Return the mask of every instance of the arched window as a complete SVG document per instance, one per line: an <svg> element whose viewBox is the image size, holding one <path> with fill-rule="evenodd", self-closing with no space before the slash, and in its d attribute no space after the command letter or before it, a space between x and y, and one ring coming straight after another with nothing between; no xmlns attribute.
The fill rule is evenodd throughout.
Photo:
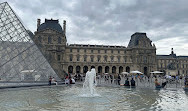
<svg viewBox="0 0 188 111"><path fill-rule="evenodd" d="M61 37L58 37L58 44L61 44L61 39L62 41Z"/></svg>
<svg viewBox="0 0 188 111"><path fill-rule="evenodd" d="M76 66L76 73L80 73L80 66Z"/></svg>
<svg viewBox="0 0 188 111"><path fill-rule="evenodd" d="M68 73L73 73L73 66L69 66L68 69Z"/></svg>
<svg viewBox="0 0 188 111"><path fill-rule="evenodd" d="M116 67L114 65L112 68L112 73L116 73Z"/></svg>
<svg viewBox="0 0 188 111"><path fill-rule="evenodd" d="M98 69L98 73L102 73L102 66L99 66Z"/></svg>
<svg viewBox="0 0 188 111"><path fill-rule="evenodd" d="M86 66L84 66L83 69L83 73L86 73L88 71L88 67Z"/></svg>
<svg viewBox="0 0 188 111"><path fill-rule="evenodd" d="M121 65L119 68L119 73L122 73L123 71L123 67Z"/></svg>
<svg viewBox="0 0 188 111"><path fill-rule="evenodd" d="M126 68L126 72L130 73L130 67L128 65Z"/></svg>
<svg viewBox="0 0 188 111"><path fill-rule="evenodd" d="M52 40L50 36L48 38L48 44L51 44L52 42Z"/></svg>
<svg viewBox="0 0 188 111"><path fill-rule="evenodd" d="M109 73L109 67L107 65L105 68L105 73Z"/></svg>

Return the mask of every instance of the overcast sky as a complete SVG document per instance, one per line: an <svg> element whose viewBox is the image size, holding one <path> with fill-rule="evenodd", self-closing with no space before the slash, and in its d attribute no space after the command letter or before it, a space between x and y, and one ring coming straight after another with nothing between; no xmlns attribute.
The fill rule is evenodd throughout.
<svg viewBox="0 0 188 111"><path fill-rule="evenodd" d="M176 54L179 55L188 55L188 5L188 0L6 0L21 19L25 27L33 32L36 31L37 22L37 18L40 18L42 23L44 22L45 18L50 19L59 19L60 24L63 25L63 20L67 20L67 31L66 29L68 43L71 44L75 43L80 44L121 45L127 47L130 40L131 35L136 32L146 32L148 36L157 47L157 54L170 54L172 46ZM2 2L4 0L0 0Z"/></svg>

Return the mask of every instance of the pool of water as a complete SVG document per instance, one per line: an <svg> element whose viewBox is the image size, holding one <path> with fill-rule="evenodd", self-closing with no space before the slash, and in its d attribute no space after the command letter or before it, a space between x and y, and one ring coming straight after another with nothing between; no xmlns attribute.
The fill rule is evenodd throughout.
<svg viewBox="0 0 188 111"><path fill-rule="evenodd" d="M96 88L97 92L100 96L92 97L85 97L81 96L83 92L82 91L82 85L73 85L69 86L61 85L57 86L30 88L26 88L4 89L0 90L0 110L5 111L123 111L127 110L132 111L160 110L170 111L177 110L183 110L187 109L188 99L188 94L183 89L171 88L157 90L150 88L126 88L123 86L107 86L109 87L100 86Z"/></svg>

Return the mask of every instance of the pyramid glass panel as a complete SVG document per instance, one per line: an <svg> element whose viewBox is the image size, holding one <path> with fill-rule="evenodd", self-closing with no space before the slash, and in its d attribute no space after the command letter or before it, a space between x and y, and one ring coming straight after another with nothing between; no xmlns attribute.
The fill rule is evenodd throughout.
<svg viewBox="0 0 188 111"><path fill-rule="evenodd" d="M47 83L49 77L55 77L56 80L60 80L60 79L52 68L38 48L32 40L24 27L15 13L11 8L7 2L0 4L0 87L3 87L9 85L21 85L30 83L41 83L43 82Z"/></svg>

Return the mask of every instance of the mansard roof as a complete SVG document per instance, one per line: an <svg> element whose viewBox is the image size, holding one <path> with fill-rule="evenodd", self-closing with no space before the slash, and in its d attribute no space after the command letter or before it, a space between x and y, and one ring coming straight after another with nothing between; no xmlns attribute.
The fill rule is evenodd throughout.
<svg viewBox="0 0 188 111"><path fill-rule="evenodd" d="M138 41L139 43L139 39L140 40L144 38L149 39L147 40L152 41L147 37L146 33L139 32L135 32L137 33L134 33L131 37L130 41L128 45L129 48L131 48L139 45Z"/></svg>
<svg viewBox="0 0 188 111"><path fill-rule="evenodd" d="M40 25L37 30L40 31L46 30L47 29L51 29L61 33L63 33L63 31L61 25L60 25L58 20L54 20L50 19L51 20L45 19L45 22Z"/></svg>

